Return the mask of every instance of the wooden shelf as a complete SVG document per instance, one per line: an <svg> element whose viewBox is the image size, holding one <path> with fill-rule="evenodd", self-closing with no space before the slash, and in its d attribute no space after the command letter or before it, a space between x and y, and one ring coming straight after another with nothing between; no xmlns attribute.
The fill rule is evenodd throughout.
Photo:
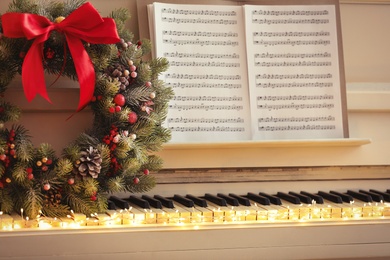
<svg viewBox="0 0 390 260"><path fill-rule="evenodd" d="M371 143L371 139L359 138L341 138L339 139L327 139L305 140L279 140L257 141L243 141L231 142L209 143L189 143L168 143L163 145L163 149L168 150L177 150L200 149L208 149L231 148L286 148L295 147L299 148L304 147L337 147L360 146L365 145Z"/></svg>

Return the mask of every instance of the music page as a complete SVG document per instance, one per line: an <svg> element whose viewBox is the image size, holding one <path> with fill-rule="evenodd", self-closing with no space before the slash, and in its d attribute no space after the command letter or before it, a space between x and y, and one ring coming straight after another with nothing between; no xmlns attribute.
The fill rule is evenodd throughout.
<svg viewBox="0 0 390 260"><path fill-rule="evenodd" d="M343 138L343 124L341 94L339 60L335 11L335 7L331 5L279 5L262 6L246 5L245 10L247 42L248 78L250 91L253 140L287 139Z"/></svg>
<svg viewBox="0 0 390 260"><path fill-rule="evenodd" d="M160 76L166 85L171 87L176 94L169 104L166 126L172 133L171 143L182 142L209 142L251 140L249 97L247 77L247 67L243 12L242 6L187 5L154 3L149 10L153 12L154 22L154 40L156 57L164 57L169 60L170 68Z"/></svg>

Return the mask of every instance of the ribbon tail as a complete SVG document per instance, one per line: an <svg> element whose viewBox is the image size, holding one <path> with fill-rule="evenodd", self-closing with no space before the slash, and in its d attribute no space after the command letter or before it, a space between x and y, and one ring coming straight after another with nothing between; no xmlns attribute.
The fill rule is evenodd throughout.
<svg viewBox="0 0 390 260"><path fill-rule="evenodd" d="M95 74L94 67L90 58L83 45L80 39L77 38L70 35L66 35L69 48L73 59L78 79L80 86L80 98L77 110L76 111L78 112L85 108L90 102L92 98L94 93L95 83Z"/></svg>
<svg viewBox="0 0 390 260"><path fill-rule="evenodd" d="M38 93L40 95L49 102L52 103L48 95L46 88L44 75L44 71L42 63L42 53L43 43L38 43L34 42L27 53L24 60L22 68L22 82L24 90L25 95L28 101L33 100Z"/></svg>

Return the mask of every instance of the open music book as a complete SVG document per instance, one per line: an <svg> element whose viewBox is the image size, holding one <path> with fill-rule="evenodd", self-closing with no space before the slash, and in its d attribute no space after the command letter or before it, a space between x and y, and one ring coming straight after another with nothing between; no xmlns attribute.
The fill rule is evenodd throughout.
<svg viewBox="0 0 390 260"><path fill-rule="evenodd" d="M223 142L257 140L314 139L343 138L348 137L348 130L346 114L345 85L340 32L338 22L338 11L335 4L286 4L277 5L277 0L271 5L211 5L155 3L148 6L149 22L155 57L164 57L169 60L170 68L160 76L174 90L175 95L169 104L166 126L172 131L172 143L205 142Z"/></svg>

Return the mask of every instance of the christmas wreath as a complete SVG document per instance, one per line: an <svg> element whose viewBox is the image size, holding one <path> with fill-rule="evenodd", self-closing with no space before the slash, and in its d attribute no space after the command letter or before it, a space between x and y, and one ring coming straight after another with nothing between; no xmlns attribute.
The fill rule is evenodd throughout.
<svg viewBox="0 0 390 260"><path fill-rule="evenodd" d="M17 121L21 113L21 109L1 98L0 102L0 210L5 213L20 211L26 216L33 217L40 215L55 217L67 215L71 211L87 214L102 212L107 208L107 195L116 192L144 192L154 187L156 179L148 172L160 170L163 160L152 153L162 148L162 144L170 140L170 131L161 125L166 116L168 102L173 94L171 89L164 86L164 82L158 80L158 75L167 69L168 63L164 58L150 59L144 57L150 52L151 44L147 39L133 43L133 35L125 29L125 23L129 16L127 9L119 9L112 12L109 18L102 18L90 3L78 0L73 0L66 2L46 2L30 0L14 0L9 6L9 10L1 16L0 30L0 94L4 93L16 74L21 74L24 91L28 100L33 99L37 93L49 101L45 85L44 73L67 77L77 80L80 85L80 101L76 112L89 105L93 113L93 125L62 150L61 156L57 156L50 144L42 144L38 147L34 147L26 128L13 122L7 129L5 123Z"/></svg>

